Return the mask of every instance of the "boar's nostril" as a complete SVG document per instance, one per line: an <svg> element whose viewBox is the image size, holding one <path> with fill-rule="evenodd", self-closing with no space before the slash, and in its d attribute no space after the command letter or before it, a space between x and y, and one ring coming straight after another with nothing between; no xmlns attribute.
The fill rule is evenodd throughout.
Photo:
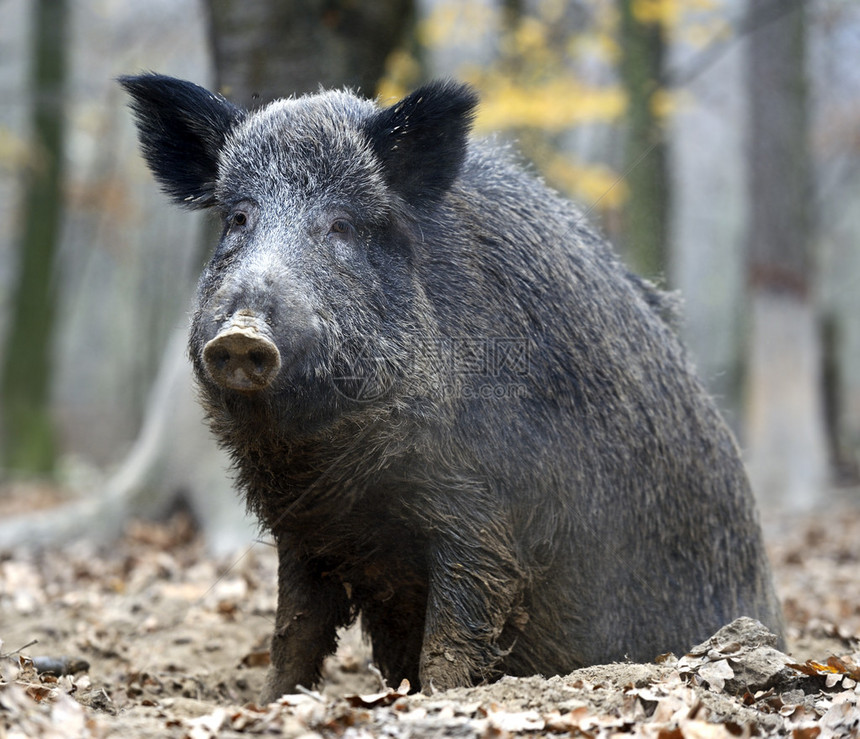
<svg viewBox="0 0 860 739"><path fill-rule="evenodd" d="M271 363L271 353L268 348L262 349L258 347L248 352L248 358L257 372L262 373L267 371Z"/></svg>
<svg viewBox="0 0 860 739"><path fill-rule="evenodd" d="M204 346L202 356L205 367L210 376L218 385L230 389L248 392L263 390L271 384L281 367L281 356L275 344L252 326L242 326L232 325L222 331Z"/></svg>

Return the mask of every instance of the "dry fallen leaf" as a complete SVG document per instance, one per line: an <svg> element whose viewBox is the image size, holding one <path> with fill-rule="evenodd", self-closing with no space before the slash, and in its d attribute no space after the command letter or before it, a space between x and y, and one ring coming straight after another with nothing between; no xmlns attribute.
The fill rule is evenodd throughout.
<svg viewBox="0 0 860 739"><path fill-rule="evenodd" d="M409 681L404 679L397 689L389 688L378 693L359 695L354 694L345 696L345 700L354 707L373 707L381 705L389 705L398 699L408 694L411 687Z"/></svg>
<svg viewBox="0 0 860 739"><path fill-rule="evenodd" d="M713 690L719 692L724 690L726 681L734 677L734 671L729 664L727 659L719 659L719 660L703 664L698 670L698 674L709 686Z"/></svg>
<svg viewBox="0 0 860 739"><path fill-rule="evenodd" d="M663 658L662 664L597 666L556 678L505 679L494 684L429 696L380 688L368 668L370 653L357 628L355 640L342 639L340 650L327 660L319 692L294 695L264 707L252 705L264 680L269 638L275 611L276 556L264 546L238 563L208 557L199 540L186 539L154 523L104 553L73 549L58 556L0 558L0 620L5 651L38 637L42 655L80 654L93 664L91 674L53 678L38 674L29 660L0 659L0 737L190 736L261 735L404 738L409 736L524 737L539 735L613 737L633 736L665 739L785 736L800 739L857 736L859 651L853 636L860 634L860 514L837 536L821 536L814 554L789 541L775 558L779 587L787 605L788 637L800 669L784 669L785 662L749 656L758 647L736 629L706 641L696 655ZM18 591L3 576L10 575Z"/></svg>
<svg viewBox="0 0 860 739"><path fill-rule="evenodd" d="M228 713L226 709L220 707L215 709L212 713L192 719L187 720L186 724L188 731L187 735L188 739L214 739L228 718Z"/></svg>
<svg viewBox="0 0 860 739"><path fill-rule="evenodd" d="M528 731L540 731L544 729L545 725L544 719L535 711L517 712L510 712L500 710L496 711L489 711L487 715L488 722L491 728L500 732L509 732L516 733Z"/></svg>
<svg viewBox="0 0 860 739"><path fill-rule="evenodd" d="M250 652L243 657L241 661L242 666L250 668L259 667L266 667L270 665L271 661L271 654L269 649Z"/></svg>

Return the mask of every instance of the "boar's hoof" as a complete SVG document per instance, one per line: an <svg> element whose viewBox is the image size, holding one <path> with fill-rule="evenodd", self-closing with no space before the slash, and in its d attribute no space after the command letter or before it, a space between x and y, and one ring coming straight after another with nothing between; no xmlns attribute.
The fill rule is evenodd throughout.
<svg viewBox="0 0 860 739"><path fill-rule="evenodd" d="M212 379L222 387L238 391L251 392L263 390L271 384L281 368L281 357L276 345L252 326L240 326L232 325L222 331L205 345L202 354L205 366Z"/></svg>

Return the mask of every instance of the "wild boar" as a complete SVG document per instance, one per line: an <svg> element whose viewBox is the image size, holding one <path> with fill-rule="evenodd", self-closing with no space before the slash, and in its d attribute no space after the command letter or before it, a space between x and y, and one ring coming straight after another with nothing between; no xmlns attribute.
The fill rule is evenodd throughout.
<svg viewBox="0 0 860 739"><path fill-rule="evenodd" d="M336 648L336 630L360 616L383 675L428 690L467 685L499 676L565 673L583 665L683 651L739 616L753 616L781 635L781 623L754 503L734 438L698 380L668 319L671 307L664 294L626 270L577 209L517 164L506 148L469 138L477 94L452 80L431 82L388 108L341 90L284 100L248 112L189 82L148 74L120 79L132 100L144 157L168 195L186 208L212 208L224 230L200 279L188 348L214 435L234 459L239 489L279 545L279 593L266 700L318 680L323 659Z"/></svg>

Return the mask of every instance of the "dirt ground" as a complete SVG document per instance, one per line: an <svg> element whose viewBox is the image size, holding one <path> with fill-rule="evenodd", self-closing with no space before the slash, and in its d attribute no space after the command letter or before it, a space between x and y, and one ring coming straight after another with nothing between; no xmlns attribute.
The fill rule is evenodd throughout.
<svg viewBox="0 0 860 739"><path fill-rule="evenodd" d="M556 678L503 679L492 685L426 696L407 693L406 686L384 687L369 662L369 650L356 628L343 634L338 652L326 662L323 685L267 706L255 705L268 663L267 643L275 616L276 555L265 540L231 558L210 559L188 516L179 513L165 523L134 522L112 548L97 551L83 543L43 553L0 552L0 739L27 737L236 737L256 734L311 737L363 737L644 736L671 739L686 737L791 736L796 738L860 735L860 507L839 506L802 519L768 523L771 556L789 630L789 657L780 654L749 623L721 633L689 654L650 665L623 664L595 667Z"/></svg>

